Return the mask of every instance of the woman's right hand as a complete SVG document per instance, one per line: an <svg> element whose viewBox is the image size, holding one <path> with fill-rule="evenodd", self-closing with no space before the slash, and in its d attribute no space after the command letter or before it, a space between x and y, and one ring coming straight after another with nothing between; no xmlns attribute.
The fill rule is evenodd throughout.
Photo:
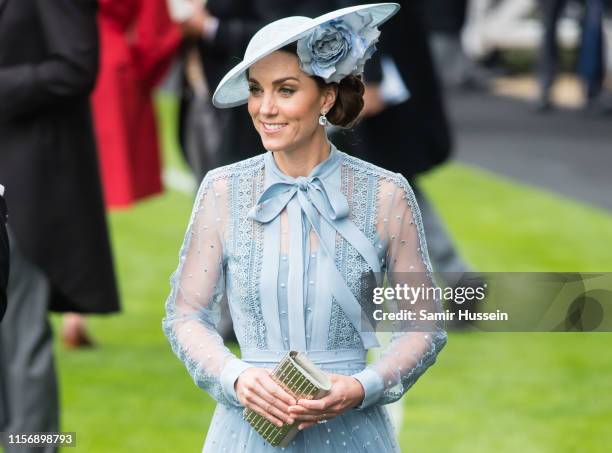
<svg viewBox="0 0 612 453"><path fill-rule="evenodd" d="M293 406L297 403L295 399L284 390L271 378L269 369L252 367L247 369L241 373L235 383L235 388L237 396L241 404L266 418L278 426L282 426L284 423L293 424L295 420L289 413L289 406Z"/></svg>

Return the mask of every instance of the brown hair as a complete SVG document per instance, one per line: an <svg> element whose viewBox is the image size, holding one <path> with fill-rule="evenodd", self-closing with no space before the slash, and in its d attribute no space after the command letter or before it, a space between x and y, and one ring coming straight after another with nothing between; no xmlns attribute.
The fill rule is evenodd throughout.
<svg viewBox="0 0 612 453"><path fill-rule="evenodd" d="M333 82L328 84L324 79L318 76L310 76L316 81L318 86L322 90L331 85L337 85L337 93L336 100L333 106L326 115L327 119L331 124L345 128L351 127L355 125L357 118L363 108L364 104L363 96L365 89L361 76L350 75L345 77L338 83ZM293 54L297 56L297 43L294 42L280 49L278 49Z"/></svg>

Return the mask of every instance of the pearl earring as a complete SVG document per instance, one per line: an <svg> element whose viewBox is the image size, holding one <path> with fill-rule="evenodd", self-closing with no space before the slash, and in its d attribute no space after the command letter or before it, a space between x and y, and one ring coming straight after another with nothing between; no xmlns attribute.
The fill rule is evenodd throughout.
<svg viewBox="0 0 612 453"><path fill-rule="evenodd" d="M328 119L326 117L326 113L322 113L319 117L318 122L321 126L327 126L329 123Z"/></svg>

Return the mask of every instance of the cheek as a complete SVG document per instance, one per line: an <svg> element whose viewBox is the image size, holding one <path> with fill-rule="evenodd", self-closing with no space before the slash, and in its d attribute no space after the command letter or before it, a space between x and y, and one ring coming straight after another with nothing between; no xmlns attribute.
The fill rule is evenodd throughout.
<svg viewBox="0 0 612 453"><path fill-rule="evenodd" d="M311 103L296 99L295 102L288 102L283 105L282 112L284 118L289 119L298 123L303 127L308 127L312 124L316 123L318 116L318 106Z"/></svg>
<svg viewBox="0 0 612 453"><path fill-rule="evenodd" d="M255 120L255 118L258 113L260 107L259 104L261 104L257 100L253 98L249 98L248 102L247 107L248 112L252 119Z"/></svg>

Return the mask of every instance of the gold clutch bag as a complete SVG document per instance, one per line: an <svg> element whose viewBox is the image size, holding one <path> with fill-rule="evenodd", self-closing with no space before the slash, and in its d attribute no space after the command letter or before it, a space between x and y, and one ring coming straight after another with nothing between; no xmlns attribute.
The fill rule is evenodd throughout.
<svg viewBox="0 0 612 453"><path fill-rule="evenodd" d="M271 377L288 393L296 399L318 399L323 397L331 391L331 382L328 376L313 363L305 354L295 351L289 351L271 373ZM262 437L273 446L286 447L297 434L300 421L290 425L285 423L281 428L264 417L246 407L242 415Z"/></svg>

